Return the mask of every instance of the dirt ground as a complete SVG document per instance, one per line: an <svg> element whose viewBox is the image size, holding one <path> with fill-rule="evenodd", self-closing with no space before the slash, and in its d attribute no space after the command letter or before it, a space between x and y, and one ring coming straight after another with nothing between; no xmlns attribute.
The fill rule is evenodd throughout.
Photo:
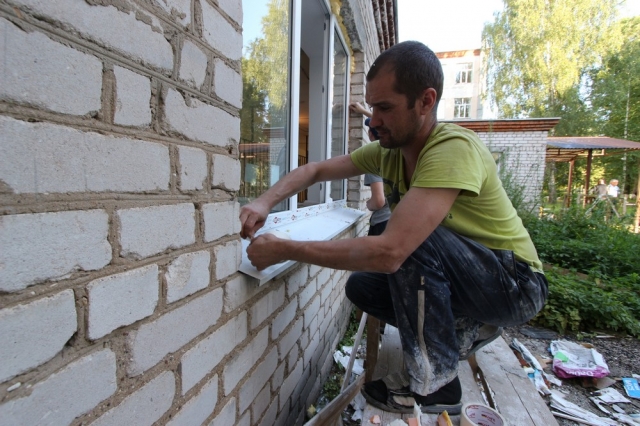
<svg viewBox="0 0 640 426"><path fill-rule="evenodd" d="M598 333L581 336L581 340L575 335L569 335L561 336L551 331L524 325L526 326L508 328L504 330L503 337L508 344L515 338L526 347L534 356L552 358L549 349L550 341L562 339L580 343L584 342L592 344L595 348L604 358L609 368L610 373L608 377L617 381L612 386L625 396L627 396L619 379L623 377L632 377L632 374L640 374L640 340L636 338L613 336L608 333ZM571 402L600 416L606 416L589 399L590 393L597 389L584 387L581 379L563 379L561 388L552 385L551 389L557 389L563 392L563 397ZM633 402L629 404L621 403L616 405L625 410L627 414L634 413L640 413L640 400L627 398ZM557 418L560 426L579 424L570 420ZM546 336L542 338L530 335L550 333L556 337ZM545 368L545 372L553 374L550 363Z"/></svg>

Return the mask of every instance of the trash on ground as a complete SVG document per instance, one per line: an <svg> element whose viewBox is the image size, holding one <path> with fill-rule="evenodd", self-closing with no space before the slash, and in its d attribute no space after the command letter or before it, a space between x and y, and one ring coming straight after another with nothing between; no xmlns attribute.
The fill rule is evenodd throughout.
<svg viewBox="0 0 640 426"><path fill-rule="evenodd" d="M556 340L551 342L550 346L550 350L554 357L553 362L553 370L556 375L562 378L585 377L594 377L598 378L607 376L609 372L608 366L600 353L592 347L587 347L565 340Z"/></svg>
<svg viewBox="0 0 640 426"><path fill-rule="evenodd" d="M370 423L375 424L380 424L381 422L380 416L376 414L370 418Z"/></svg>
<svg viewBox="0 0 640 426"><path fill-rule="evenodd" d="M630 403L631 401L624 397L620 392L613 388L608 388L593 392L593 395L598 397L601 401L608 404L623 403Z"/></svg>
<svg viewBox="0 0 640 426"><path fill-rule="evenodd" d="M351 419L355 421L363 419L364 411L366 407L366 401L362 394L358 393L355 398L351 401L350 406L354 409L354 413L352 414Z"/></svg>
<svg viewBox="0 0 640 426"><path fill-rule="evenodd" d="M437 421L437 426L452 426L452 423L447 411L445 410L438 416Z"/></svg>
<svg viewBox="0 0 640 426"><path fill-rule="evenodd" d="M590 400L603 412L608 415L611 415L611 413L606 407L604 403L597 397L589 397Z"/></svg>
<svg viewBox="0 0 640 426"><path fill-rule="evenodd" d="M625 391L629 397L640 399L640 386L637 379L635 373L633 378L622 378L622 380Z"/></svg>
<svg viewBox="0 0 640 426"><path fill-rule="evenodd" d="M514 338L510 346L518 352L525 364L529 364L529 368L525 367L525 372L536 388L541 395L550 395L549 382L552 382L558 386L563 385L560 381L546 374L543 370L542 366L536 357L532 355L530 351L520 342Z"/></svg>
<svg viewBox="0 0 640 426"><path fill-rule="evenodd" d="M584 423L596 426L616 426L617 422L610 419L598 416L588 411L565 399L556 391L552 391L551 398L551 408L558 410L559 411L552 411L553 414L559 417L567 418Z"/></svg>
<svg viewBox="0 0 640 426"><path fill-rule="evenodd" d="M407 423L400 419L396 419L387 426L408 426Z"/></svg>
<svg viewBox="0 0 640 426"><path fill-rule="evenodd" d="M336 350L333 355L335 362L341 364L346 371L349 361L350 357L350 353L344 353L340 350ZM363 364L365 360L357 358L354 360L354 364L352 368L352 373L359 376L359 375L363 374L364 370ZM352 349L348 347L343 347L343 350L347 349L345 348Z"/></svg>

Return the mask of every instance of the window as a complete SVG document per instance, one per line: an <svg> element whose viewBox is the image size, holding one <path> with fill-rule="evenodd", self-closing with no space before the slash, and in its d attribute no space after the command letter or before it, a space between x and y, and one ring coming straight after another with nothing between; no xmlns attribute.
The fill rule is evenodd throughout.
<svg viewBox="0 0 640 426"><path fill-rule="evenodd" d="M458 68L456 75L456 84L465 83L472 83L472 75L473 63L461 63L463 64L458 64L457 68Z"/></svg>
<svg viewBox="0 0 640 426"><path fill-rule="evenodd" d="M243 89L243 106L241 112L241 139L239 148L241 164L241 187L239 193L240 204L245 204L258 197L290 170L304 164L344 154L346 149L349 75L349 54L326 0L243 0L244 19L243 26L244 43L242 65ZM273 211L277 212L344 199L346 195L346 180L327 183L318 183L275 207Z"/></svg>
<svg viewBox="0 0 640 426"><path fill-rule="evenodd" d="M454 98L454 118L470 118L471 98Z"/></svg>

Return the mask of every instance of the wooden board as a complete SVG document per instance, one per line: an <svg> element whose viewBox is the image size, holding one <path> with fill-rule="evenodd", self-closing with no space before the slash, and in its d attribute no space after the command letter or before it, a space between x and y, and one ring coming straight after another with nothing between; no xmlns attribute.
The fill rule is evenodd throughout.
<svg viewBox="0 0 640 426"><path fill-rule="evenodd" d="M524 372L512 351L501 337L480 350L476 354L476 359L479 367L482 371L485 379L491 390L498 410L510 425L525 426L529 425L538 426L558 426L557 422L533 384Z"/></svg>

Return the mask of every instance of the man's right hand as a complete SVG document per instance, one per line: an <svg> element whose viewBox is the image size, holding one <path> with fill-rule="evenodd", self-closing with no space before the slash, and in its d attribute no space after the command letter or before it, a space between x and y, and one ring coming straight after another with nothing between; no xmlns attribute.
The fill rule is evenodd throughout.
<svg viewBox="0 0 640 426"><path fill-rule="evenodd" d="M269 213L269 207L258 200L254 200L254 201L242 207L240 211L241 230L239 235L243 238L252 238L255 234L264 224Z"/></svg>

